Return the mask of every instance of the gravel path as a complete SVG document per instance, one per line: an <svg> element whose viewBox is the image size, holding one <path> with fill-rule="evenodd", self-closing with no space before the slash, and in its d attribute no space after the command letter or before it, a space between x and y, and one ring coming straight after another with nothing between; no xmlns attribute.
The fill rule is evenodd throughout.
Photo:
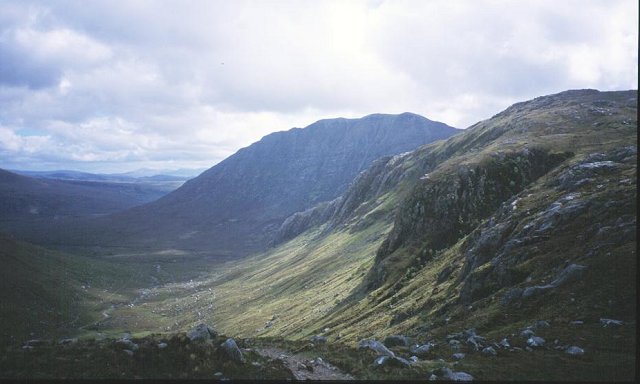
<svg viewBox="0 0 640 384"><path fill-rule="evenodd" d="M281 350L273 348L260 348L255 351L263 356L273 360L278 359L282 361L291 371L297 380L354 380L354 377L346 373L342 372L336 367L328 363L319 357L310 360L302 356L294 354Z"/></svg>

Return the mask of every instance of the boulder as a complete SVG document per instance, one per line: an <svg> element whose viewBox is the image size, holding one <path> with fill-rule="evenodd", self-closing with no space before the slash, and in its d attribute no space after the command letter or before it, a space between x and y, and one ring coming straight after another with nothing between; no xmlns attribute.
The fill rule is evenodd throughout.
<svg viewBox="0 0 640 384"><path fill-rule="evenodd" d="M157 345L159 349L164 349L168 347L168 344L163 342L162 342Z"/></svg>
<svg viewBox="0 0 640 384"><path fill-rule="evenodd" d="M526 328L520 332L520 336L527 339L535 335L534 331L529 328Z"/></svg>
<svg viewBox="0 0 640 384"><path fill-rule="evenodd" d="M206 324L202 323L188 331L186 335L190 341L195 342L205 342L209 340L214 337L218 336L218 333L211 327Z"/></svg>
<svg viewBox="0 0 640 384"><path fill-rule="evenodd" d="M245 359L241 351L237 345L234 339L228 338L225 342L220 345L222 353L227 356L231 360L240 363L244 363Z"/></svg>
<svg viewBox="0 0 640 384"><path fill-rule="evenodd" d="M359 342L359 349L370 349L377 353L378 355L385 356L395 357L395 353L391 351L385 346L381 343L375 340L369 339L364 339Z"/></svg>
<svg viewBox="0 0 640 384"><path fill-rule="evenodd" d="M457 360L461 360L465 358L465 354L463 353L455 353L452 355L453 359Z"/></svg>
<svg viewBox="0 0 640 384"><path fill-rule="evenodd" d="M600 321L601 325L604 327L615 327L623 325L623 322L619 320L609 319L605 318L601 318Z"/></svg>
<svg viewBox="0 0 640 384"><path fill-rule="evenodd" d="M455 381L471 381L473 380L473 376L465 372L453 372L451 369L447 368L441 368L441 373L440 377L446 380Z"/></svg>
<svg viewBox="0 0 640 384"><path fill-rule="evenodd" d="M74 344L78 342L78 339L76 338L64 338L66 339L61 339L59 342L60 345L69 345Z"/></svg>
<svg viewBox="0 0 640 384"><path fill-rule="evenodd" d="M408 346L410 341L408 337L401 335L390 335L392 336L388 336L383 340L383 344L387 347L400 346Z"/></svg>
<svg viewBox="0 0 640 384"><path fill-rule="evenodd" d="M385 355L379 356L375 359L373 364L374 368L385 366L404 368L408 367L412 364L405 359L399 357L395 357Z"/></svg>
<svg viewBox="0 0 640 384"><path fill-rule="evenodd" d="M486 356L497 356L497 351L492 347L490 346L483 349L482 350L482 354Z"/></svg>
<svg viewBox="0 0 640 384"><path fill-rule="evenodd" d="M417 344L410 347L410 352L415 355L419 357L427 357L429 354L434 345L430 343L426 343L428 344L421 345L417 345Z"/></svg>
<svg viewBox="0 0 640 384"><path fill-rule="evenodd" d="M578 356L580 356L584 354L585 353L584 349L581 348L576 346L570 346L564 351L567 353L571 355Z"/></svg>
<svg viewBox="0 0 640 384"><path fill-rule="evenodd" d="M530 347L541 347L545 344L545 340L543 338L536 336L531 336L527 341L527 345Z"/></svg>
<svg viewBox="0 0 640 384"><path fill-rule="evenodd" d="M507 338L503 338L498 344L503 348L509 348L511 347L509 342Z"/></svg>

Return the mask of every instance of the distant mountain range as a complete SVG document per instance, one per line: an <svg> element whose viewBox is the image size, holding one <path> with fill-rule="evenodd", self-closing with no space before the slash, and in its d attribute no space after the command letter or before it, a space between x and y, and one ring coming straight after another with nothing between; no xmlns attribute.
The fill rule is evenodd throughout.
<svg viewBox="0 0 640 384"><path fill-rule="evenodd" d="M21 175L0 169L0 227L10 231L20 228L30 228L32 224L43 225L46 232L46 226L57 226L60 219L84 217L109 214L158 199L181 185L184 181L172 176L168 177L127 179L69 171L43 172L22 172L33 176Z"/></svg>
<svg viewBox="0 0 640 384"><path fill-rule="evenodd" d="M369 167L374 160L382 156L398 154L437 140L448 138L460 130L409 112L397 115L374 114L358 119L344 118L321 120L303 129L297 128L268 135L252 145L241 150L157 201L103 218L80 224L73 230L52 236L52 241L85 245L119 245L179 248L205 250L226 255L242 256L266 248L284 219L293 213L339 196L358 173Z"/></svg>
<svg viewBox="0 0 640 384"><path fill-rule="evenodd" d="M131 172L108 174L101 174L82 172L70 170L39 171L21 170L9 170L12 172L23 175L32 177L52 179L65 180L92 181L119 182L145 182L149 181L166 182L174 182L185 181L196 176L204 170L190 169L167 170L140 169Z"/></svg>

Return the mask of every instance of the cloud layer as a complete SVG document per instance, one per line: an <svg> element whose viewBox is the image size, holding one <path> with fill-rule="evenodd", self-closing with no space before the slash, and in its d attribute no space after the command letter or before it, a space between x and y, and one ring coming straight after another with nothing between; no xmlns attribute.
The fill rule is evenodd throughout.
<svg viewBox="0 0 640 384"><path fill-rule="evenodd" d="M463 128L496 113L516 101L573 88L630 89L637 85L638 5L636 1L418 1L123 1L15 1L0 2L0 167L26 169L77 169L100 172L125 171L141 167L162 168L208 167L272 131L304 126L322 118L410 111Z"/></svg>

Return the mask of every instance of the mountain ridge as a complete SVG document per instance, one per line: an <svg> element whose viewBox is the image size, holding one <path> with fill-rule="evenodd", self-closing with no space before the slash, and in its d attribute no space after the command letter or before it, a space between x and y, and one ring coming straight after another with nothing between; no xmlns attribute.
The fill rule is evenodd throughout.
<svg viewBox="0 0 640 384"><path fill-rule="evenodd" d="M459 130L411 113L398 115L376 114L357 119L329 119L321 120L306 127L271 133L252 145L243 148L167 195L152 203L110 216L83 223L73 230L74 238L66 237L64 241L80 245L129 244L135 247L164 247L206 250L214 250L221 254L242 256L265 248L284 219L289 215L323 201L330 201L347 188L352 179L377 158L411 150L422 144L451 136ZM95 243L86 243L87 239L96 239ZM119 226L117 231L110 229Z"/></svg>

